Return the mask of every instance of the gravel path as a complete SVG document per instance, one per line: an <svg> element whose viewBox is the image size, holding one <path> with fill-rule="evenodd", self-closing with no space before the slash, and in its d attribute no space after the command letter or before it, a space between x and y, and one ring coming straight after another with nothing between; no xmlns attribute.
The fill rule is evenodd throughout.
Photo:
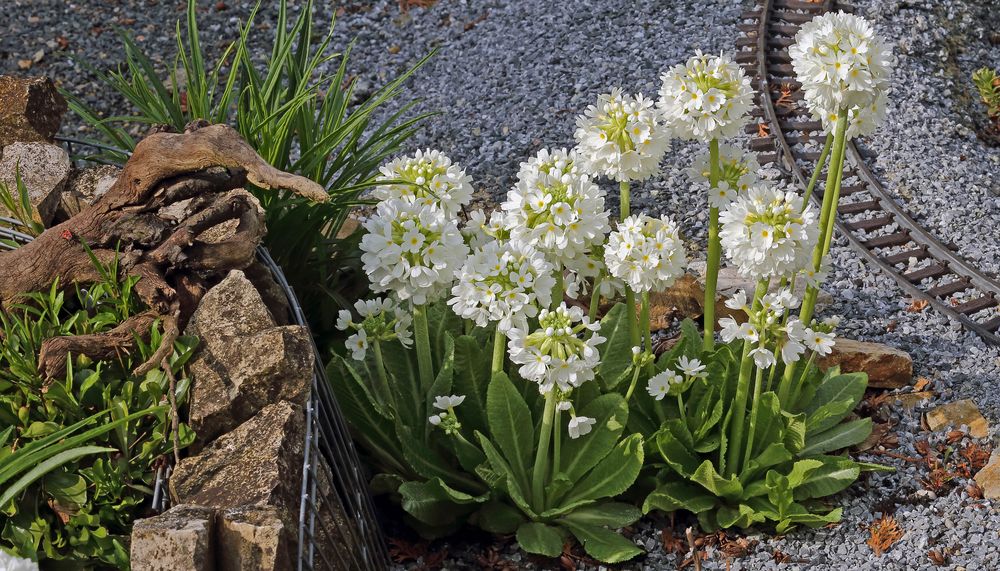
<svg viewBox="0 0 1000 571"><path fill-rule="evenodd" d="M571 146L575 116L613 84L655 97L659 72L699 48L709 53L732 49L741 4L716 0L582 0L571 2L457 1L401 12L396 1L347 4L339 24L346 37L356 37L352 67L367 90L386 81L435 47L442 49L409 84L409 92L423 98L416 110L441 111L412 142L413 147L436 146L464 165L484 192L498 198L510 186L519 162L542 146ZM1000 270L1000 196L1000 154L975 138L969 114L982 111L970 97L969 73L980 65L1000 63L1000 50L989 38L1000 25L996 0L864 0L859 7L887 37L898 60L887 125L864 144L876 154L875 170L915 217L992 273ZM782 539L754 531L755 544L731 569L777 569L776 549L791 558L781 569L932 569L929 550L948 552L947 569L1000 569L1000 515L992 504L969 497L964 478L931 494L918 482L928 471L912 463L874 455L864 458L897 466L897 474L872 475L835 499L845 510L843 523L832 529L797 531ZM913 354L916 376L929 378L937 399L911 410L889 405L880 413L896 424L900 455L917 456L916 442L929 439L920 427L920 413L936 403L971 397L980 407L996 439L1000 416L1000 351L930 311L908 312L909 301L890 279L873 271L838 238L832 255L833 271L826 287L835 300L827 312L844 315L841 334L895 345ZM46 50L31 72L50 73L107 110L123 110L59 52L58 36L97 66L111 65L121 53L110 27L116 21L139 34L166 59L173 53L169 32L182 2L77 2L13 0L14 7L0 12L0 69L17 71L17 61ZM676 142L667 156L663 176L634 190L633 207L673 215L692 242L705 243L705 209L683 171L700 148ZM678 555L665 552L659 536L663 523L644 519L633 537L650 551L635 569L677 568ZM227 10L215 10L213 1L202 17L216 51L233 34L233 18L247 13L248 2L230 2ZM893 511L904 535L887 553L877 558L865 544L872 520ZM448 543L450 569L476 568L480 544ZM498 554L517 568L539 568L511 544ZM705 569L726 569L725 557L712 550ZM932 435L928 443L937 447L943 436ZM94 20L103 22L99 35L92 27Z"/></svg>

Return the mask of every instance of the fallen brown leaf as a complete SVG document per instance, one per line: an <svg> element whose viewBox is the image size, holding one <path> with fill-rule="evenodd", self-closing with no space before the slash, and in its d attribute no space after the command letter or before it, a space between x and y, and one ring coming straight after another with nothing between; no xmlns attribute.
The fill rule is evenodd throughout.
<svg viewBox="0 0 1000 571"><path fill-rule="evenodd" d="M919 313L928 307L929 301L922 299L913 299L910 304L906 309L907 312L914 313Z"/></svg>
<svg viewBox="0 0 1000 571"><path fill-rule="evenodd" d="M925 388L931 384L931 381L925 377L921 377L914 383L914 391L917 392L923 391Z"/></svg>
<svg viewBox="0 0 1000 571"><path fill-rule="evenodd" d="M943 550L938 549L936 550L932 550L928 552L928 556L932 563L936 566L943 566L947 564L948 558L948 554Z"/></svg>
<svg viewBox="0 0 1000 571"><path fill-rule="evenodd" d="M876 556L880 556L891 548L892 545L902 538L903 532L900 528L898 523L893 516L889 515L874 521L869 527L870 538L865 542L872 550Z"/></svg>

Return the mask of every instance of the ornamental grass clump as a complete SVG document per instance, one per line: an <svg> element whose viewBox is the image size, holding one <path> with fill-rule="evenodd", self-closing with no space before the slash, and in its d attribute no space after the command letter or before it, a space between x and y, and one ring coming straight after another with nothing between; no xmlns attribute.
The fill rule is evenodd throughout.
<svg viewBox="0 0 1000 571"><path fill-rule="evenodd" d="M463 171L434 150L395 160L383 173L412 187L377 189L380 200L360 244L372 289L395 301L357 308L362 324L346 311L338 326L355 332L329 366L337 395L375 471L372 488L395 499L418 532L434 537L472 524L494 533L513 534L527 552L556 557L570 535L594 558L613 564L636 556L642 550L617 532L651 510L692 512L705 530L768 524L781 534L799 525L815 527L838 521L842 512L823 500L852 484L863 470L880 469L837 453L870 435L871 419L847 420L868 386L865 374L818 369L817 359L833 350L836 318L816 320L806 306L814 303L832 218L794 193L759 178L756 158L727 142L746 122L752 95L748 80L728 56L698 56L665 74L660 104L613 89L577 120L577 149L543 150L522 164L515 184L498 210L453 216L466 202L450 190L473 182L458 174L442 181L442 193L422 190L445 170L408 173L405 168L432 156L454 174ZM707 312L704 333L689 319L670 352L655 355L650 332L650 294L667 290L684 271L687 258L678 227L669 217L630 212L630 181L654 177L671 136L703 139L710 150L690 167L691 179L707 185L705 205L709 210L708 307L714 307L719 266L726 260L756 286L725 301L732 314L719 320L720 342L714 334L715 316ZM619 218L613 222L599 181L604 178L619 182ZM804 302L793 294L798 280L808 285ZM602 301L617 302L600 318ZM853 92L836 102L863 100Z"/></svg>

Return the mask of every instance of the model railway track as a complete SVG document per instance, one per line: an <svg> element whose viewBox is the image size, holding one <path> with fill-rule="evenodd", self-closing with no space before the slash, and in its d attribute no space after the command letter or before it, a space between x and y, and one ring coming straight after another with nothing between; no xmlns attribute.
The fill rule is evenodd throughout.
<svg viewBox="0 0 1000 571"><path fill-rule="evenodd" d="M847 146L836 228L860 254L891 277L914 299L925 300L937 311L957 321L990 343L1000 344L1000 282L984 273L956 254L953 247L943 243L918 223L897 203L870 169L852 141ZM813 119L804 106L788 51L801 25L834 8L832 0L813 2L798 0L759 0L757 8L744 13L739 27L743 34L737 41L737 61L749 75L757 92L757 105L753 113L755 121L746 128L751 137L750 148L757 152L760 164L774 164L802 189L806 188L825 140L820 122ZM818 205L822 204L822 175L811 198Z"/></svg>

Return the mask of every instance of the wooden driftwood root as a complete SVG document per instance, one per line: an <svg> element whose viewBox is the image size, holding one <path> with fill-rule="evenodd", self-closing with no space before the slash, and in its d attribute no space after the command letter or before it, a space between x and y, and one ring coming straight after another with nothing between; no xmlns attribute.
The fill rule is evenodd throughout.
<svg viewBox="0 0 1000 571"><path fill-rule="evenodd" d="M265 233L263 211L252 195L242 188L248 183L264 190L286 190L319 202L329 198L322 186L306 178L281 171L266 163L233 128L199 122L190 124L184 133L155 133L140 142L112 188L96 202L68 220L46 230L31 243L0 255L0 311L17 302L26 293L48 289L56 279L64 290L97 282L101 279L84 245L105 265L117 258L120 276L140 275L134 291L147 308L106 333L52 338L44 341L39 357L39 372L49 378L65 374L67 353L105 360L134 350L135 334L146 339L153 323L159 319L165 336L158 351L135 371L140 374L157 367L172 349L172 342L183 329L205 291L233 269L244 269L254 261L255 250ZM234 226L221 238L206 239L206 232L221 225Z"/></svg>

